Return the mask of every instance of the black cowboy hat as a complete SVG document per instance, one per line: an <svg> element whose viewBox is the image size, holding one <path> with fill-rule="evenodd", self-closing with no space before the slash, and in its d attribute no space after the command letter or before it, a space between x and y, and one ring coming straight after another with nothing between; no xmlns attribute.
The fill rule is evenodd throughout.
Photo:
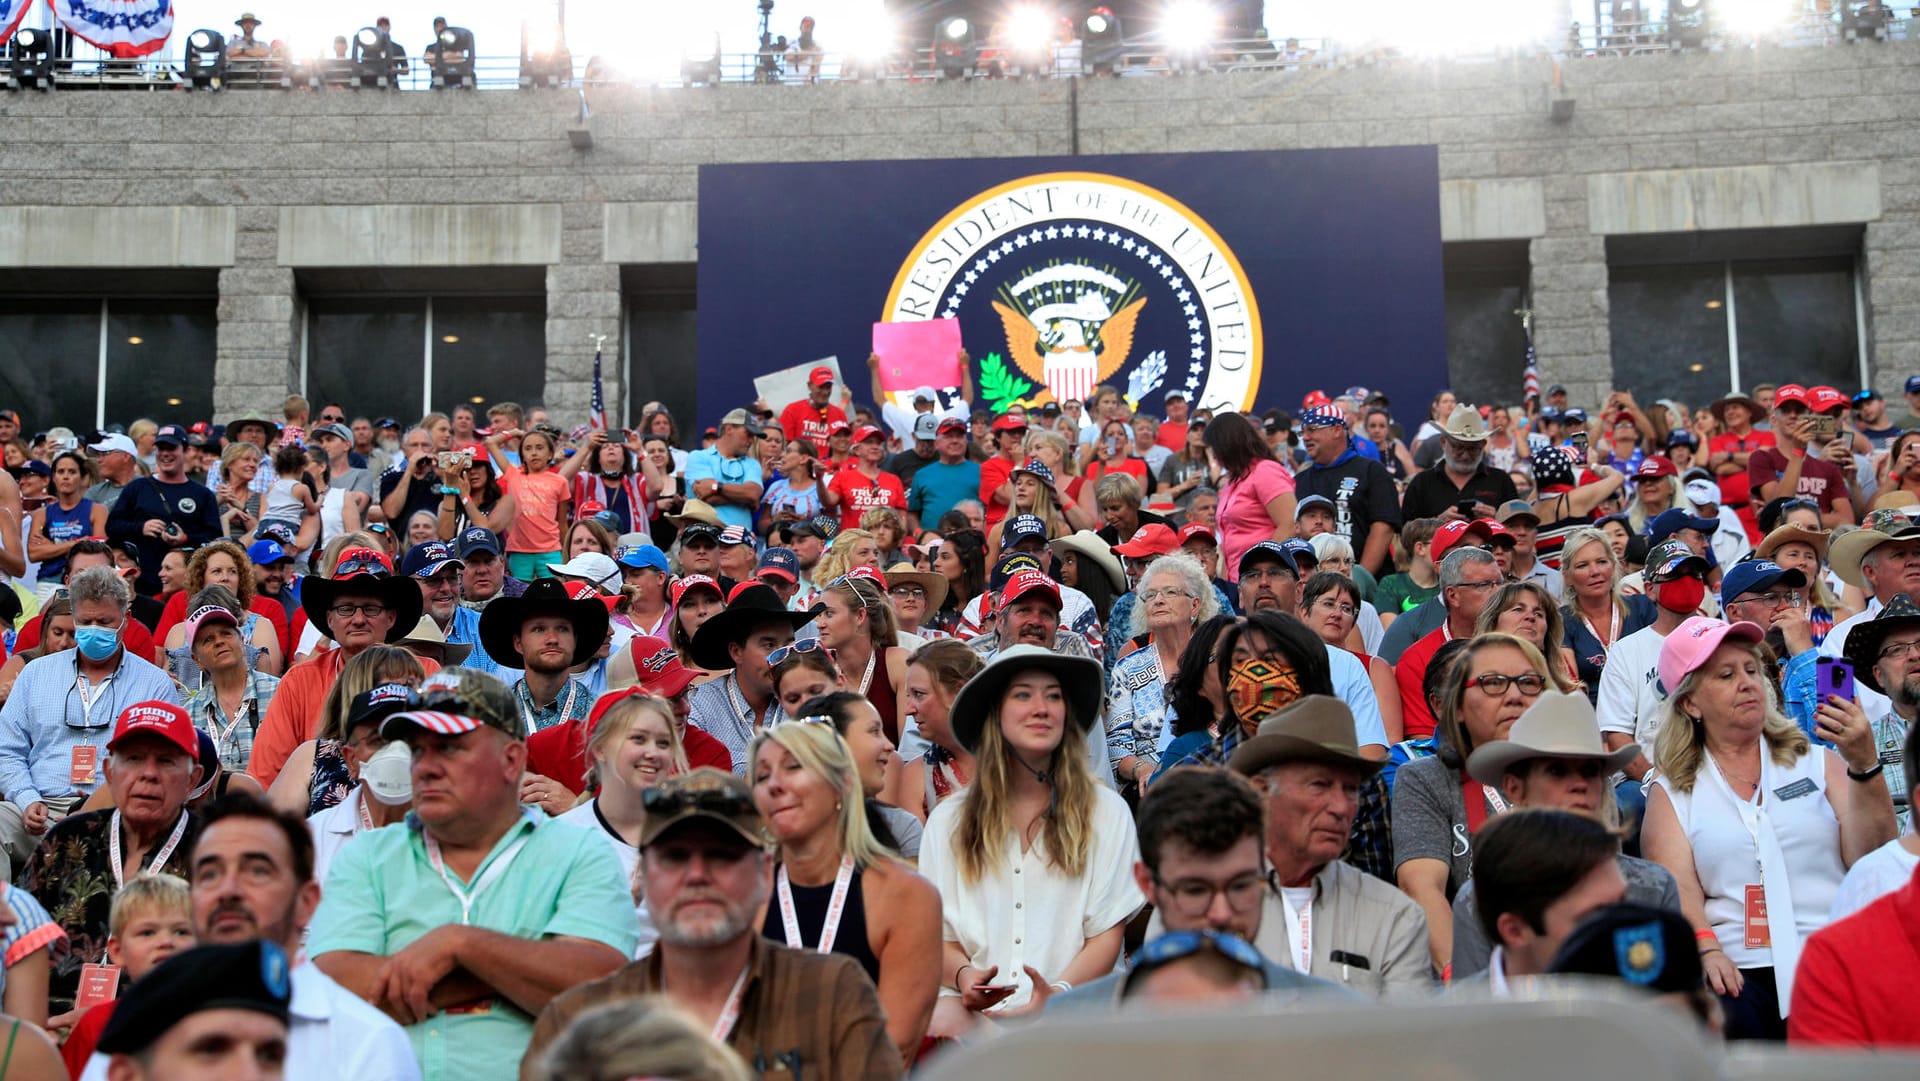
<svg viewBox="0 0 1920 1081"><path fill-rule="evenodd" d="M1920 608L1907 593L1896 593L1873 619L1854 627L1848 635L1843 651L1844 659L1853 666L1856 680L1877 693L1886 694L1875 670L1879 652L1890 632L1911 626L1920 626Z"/></svg>
<svg viewBox="0 0 1920 1081"><path fill-rule="evenodd" d="M423 612L423 599L415 580L394 575L390 559L384 554L368 548L355 547L344 550L337 560L333 577L306 576L301 583L301 605L309 621L324 638L333 638L328 622L328 613L341 595L372 596L394 612L394 623L383 640L389 644L397 643L412 633Z"/></svg>
<svg viewBox="0 0 1920 1081"><path fill-rule="evenodd" d="M511 658L519 662L518 667L525 667L521 652L515 647L514 640L527 620L540 615L562 615L571 621L576 639L572 665L580 665L592 659L606 640L609 628L609 611L600 599L573 600L563 582L547 577L533 581L519 597L497 597L483 610L479 624L479 634L482 646L488 655L500 660Z"/></svg>
<svg viewBox="0 0 1920 1081"><path fill-rule="evenodd" d="M725 609L709 618L694 634L690 650L694 663L709 671L729 670L735 666L727 647L745 640L755 626L765 623L786 622L795 630L814 620L826 606L820 603L801 613L787 609L773 589L766 585L752 584L739 587L729 599Z"/></svg>

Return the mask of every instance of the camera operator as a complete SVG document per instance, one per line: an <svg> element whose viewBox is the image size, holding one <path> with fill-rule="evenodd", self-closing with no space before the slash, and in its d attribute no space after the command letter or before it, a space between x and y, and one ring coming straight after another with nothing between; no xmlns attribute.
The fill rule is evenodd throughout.
<svg viewBox="0 0 1920 1081"><path fill-rule="evenodd" d="M109 541L136 543L140 555L141 573L135 583L142 593L153 594L160 590L160 566L168 550L199 547L217 538L221 531L216 497L210 489L187 478L185 468L187 436L183 428L169 424L157 430L154 443L155 467L152 476L132 478L121 492L108 517L106 529Z"/></svg>

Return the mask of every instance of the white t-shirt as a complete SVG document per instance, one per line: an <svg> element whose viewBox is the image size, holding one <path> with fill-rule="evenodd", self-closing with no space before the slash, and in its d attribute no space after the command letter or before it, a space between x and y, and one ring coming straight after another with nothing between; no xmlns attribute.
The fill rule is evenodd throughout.
<svg viewBox="0 0 1920 1081"><path fill-rule="evenodd" d="M1058 980L1088 940L1128 920L1146 901L1132 874L1139 852L1134 820L1123 798L1107 787L1097 787L1090 825L1090 845L1083 875L1071 879L1058 872L1046 856L1043 838L1022 854L1017 836L1006 838L1001 858L980 881L965 882L952 845L965 797L944 800L928 818L920 851L919 872L939 889L943 907L944 940L959 945L975 968L999 967L999 982L1016 981L1017 989L992 1012L1020 1007L1030 1000L1033 986L1023 969L1030 964L1048 981ZM943 987L941 994L951 996L959 992Z"/></svg>
<svg viewBox="0 0 1920 1081"><path fill-rule="evenodd" d="M608 828L599 815L593 802L589 800L557 816L557 820L591 831L604 837L618 857L626 880L630 885L634 882L639 859L638 850ZM635 955L636 959L650 953L659 936L644 900L637 900L636 907L639 923L639 937Z"/></svg>
<svg viewBox="0 0 1920 1081"><path fill-rule="evenodd" d="M335 805L309 816L307 823L314 845L313 878L324 887L331 862L338 852L361 831L360 809L362 799L370 798L361 788L357 787Z"/></svg>
<svg viewBox="0 0 1920 1081"><path fill-rule="evenodd" d="M1887 894L1897 891L1913 879L1920 857L1907 850L1899 837L1860 858L1847 872L1836 892L1831 911L1831 921L1838 921L1861 910Z"/></svg>
<svg viewBox="0 0 1920 1081"><path fill-rule="evenodd" d="M1654 742L1667 711L1667 697L1659 685L1658 668L1660 652L1665 638L1653 625L1620 638L1610 649L1597 692L1596 712L1601 732L1617 732L1631 735L1649 759L1653 757Z"/></svg>

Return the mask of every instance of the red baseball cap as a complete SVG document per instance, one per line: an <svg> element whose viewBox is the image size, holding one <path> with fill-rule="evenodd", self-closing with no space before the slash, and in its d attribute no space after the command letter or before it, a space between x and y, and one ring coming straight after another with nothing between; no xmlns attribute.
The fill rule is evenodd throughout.
<svg viewBox="0 0 1920 1081"><path fill-rule="evenodd" d="M1005 413L995 420L992 426L993 431L1024 431L1029 427L1024 419L1011 413Z"/></svg>
<svg viewBox="0 0 1920 1081"><path fill-rule="evenodd" d="M950 416L940 421L936 430L938 434L945 434L949 432L958 432L964 434L970 430L967 422L958 418Z"/></svg>
<svg viewBox="0 0 1920 1081"><path fill-rule="evenodd" d="M842 432L850 431L851 427L847 421L843 420L835 420L828 423L828 431L829 435L838 434Z"/></svg>
<svg viewBox="0 0 1920 1081"><path fill-rule="evenodd" d="M576 601L592 599L600 601L611 612L617 605L620 598L616 595L608 594L590 583L581 581L570 581L565 587L570 599Z"/></svg>
<svg viewBox="0 0 1920 1081"><path fill-rule="evenodd" d="M1156 556L1168 554L1180 546L1181 538L1168 526L1156 523L1139 527L1129 540L1112 548L1113 553L1128 557Z"/></svg>
<svg viewBox="0 0 1920 1081"><path fill-rule="evenodd" d="M575 520L590 518L607 510L606 506L601 502L589 500L581 502L575 510Z"/></svg>
<svg viewBox="0 0 1920 1081"><path fill-rule="evenodd" d="M1809 395L1807 390L1803 385L1789 383L1781 386L1775 391L1774 400L1774 405L1776 409L1785 404L1792 402L1805 406L1809 406Z"/></svg>
<svg viewBox="0 0 1920 1081"><path fill-rule="evenodd" d="M187 712L180 706L165 701L151 700L130 705L117 718L113 734L107 745L109 750L116 748L127 738L138 735L155 735L167 741L197 760L199 755L198 735Z"/></svg>
<svg viewBox="0 0 1920 1081"><path fill-rule="evenodd" d="M1430 559L1437 564L1455 546L1467 535L1475 534L1490 542L1503 537L1512 543L1511 533L1502 525L1491 519L1479 519L1471 521L1452 521L1441 526L1436 532L1430 546Z"/></svg>
<svg viewBox="0 0 1920 1081"><path fill-rule="evenodd" d="M1217 545L1218 539L1216 532L1205 524L1196 522L1182 526L1178 532L1178 539L1182 545L1196 537L1205 537Z"/></svg>
<svg viewBox="0 0 1920 1081"><path fill-rule="evenodd" d="M1636 478L1654 478L1666 476L1676 476L1678 472L1677 467L1668 457L1657 455L1645 457L1634 473Z"/></svg>
<svg viewBox="0 0 1920 1081"><path fill-rule="evenodd" d="M852 431L851 442L858 443L874 438L885 439L885 434L879 427L871 425L863 425Z"/></svg>
<svg viewBox="0 0 1920 1081"><path fill-rule="evenodd" d="M1058 585L1044 573L1037 571L1022 571L1011 577L1001 591L1000 600L1000 607L1004 609L1027 594L1037 590L1046 593L1058 608L1063 603Z"/></svg>
<svg viewBox="0 0 1920 1081"><path fill-rule="evenodd" d="M1304 396L1302 400L1302 409L1306 410L1331 405L1332 401L1323 391L1315 390Z"/></svg>
<svg viewBox="0 0 1920 1081"><path fill-rule="evenodd" d="M1808 406L1813 413L1823 414L1848 407L1851 400L1835 388L1828 386L1815 386L1808 391Z"/></svg>
<svg viewBox="0 0 1920 1081"><path fill-rule="evenodd" d="M709 576L698 574L683 576L674 583L671 589L671 598L674 605L678 606L686 593L695 588L704 587L710 589L724 600L724 596L717 581Z"/></svg>
<svg viewBox="0 0 1920 1081"><path fill-rule="evenodd" d="M648 693L673 698L686 690L697 678L695 673L684 666L678 654L666 640L651 636L637 636L628 643L638 679L638 687Z"/></svg>
<svg viewBox="0 0 1920 1081"><path fill-rule="evenodd" d="M832 369L824 364L811 369L808 380L810 386L815 386L834 383L835 377Z"/></svg>

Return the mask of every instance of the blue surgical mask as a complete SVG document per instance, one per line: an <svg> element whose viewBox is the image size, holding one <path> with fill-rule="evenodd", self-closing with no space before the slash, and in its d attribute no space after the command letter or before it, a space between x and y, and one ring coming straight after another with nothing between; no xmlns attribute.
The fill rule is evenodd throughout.
<svg viewBox="0 0 1920 1081"><path fill-rule="evenodd" d="M112 628L93 626L78 626L74 631L76 647L83 656L97 662L110 658L119 647L119 630Z"/></svg>

